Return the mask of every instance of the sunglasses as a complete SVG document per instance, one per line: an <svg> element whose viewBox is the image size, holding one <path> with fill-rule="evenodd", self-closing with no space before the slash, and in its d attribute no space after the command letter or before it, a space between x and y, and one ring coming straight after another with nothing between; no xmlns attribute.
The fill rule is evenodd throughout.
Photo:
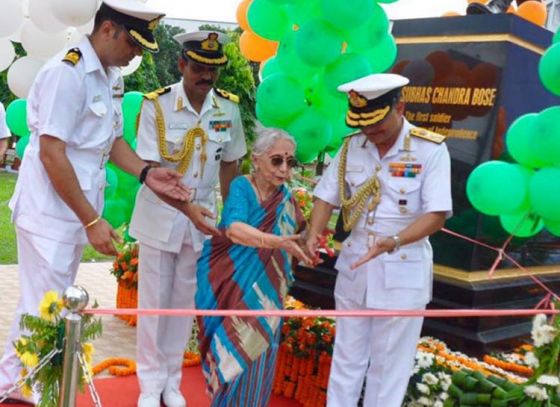
<svg viewBox="0 0 560 407"><path fill-rule="evenodd" d="M280 156L272 156L271 158L270 156L270 161L271 165L275 167L280 167L285 161L287 166L287 167L291 169L297 166L298 165L298 161L293 157L286 157L284 160L284 157Z"/></svg>

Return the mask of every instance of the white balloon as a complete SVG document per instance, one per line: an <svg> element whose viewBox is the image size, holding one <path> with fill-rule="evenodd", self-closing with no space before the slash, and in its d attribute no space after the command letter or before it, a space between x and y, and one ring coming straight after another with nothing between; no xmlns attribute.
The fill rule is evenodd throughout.
<svg viewBox="0 0 560 407"><path fill-rule="evenodd" d="M74 27L71 27L67 29L66 34L66 39L65 48L70 48L74 47L80 42L83 37L83 35L78 29Z"/></svg>
<svg viewBox="0 0 560 407"><path fill-rule="evenodd" d="M23 24L24 16L23 6L21 0L2 0L0 16L0 37L7 37L15 33L22 24Z"/></svg>
<svg viewBox="0 0 560 407"><path fill-rule="evenodd" d="M3 71L8 68L13 61L16 55L15 50L11 41L7 39L0 39L0 71Z"/></svg>
<svg viewBox="0 0 560 407"><path fill-rule="evenodd" d="M11 91L19 98L26 98L37 74L41 68L44 62L43 60L29 56L25 56L20 58L14 62L8 70L7 79L8 85Z"/></svg>
<svg viewBox="0 0 560 407"><path fill-rule="evenodd" d="M142 57L141 55L133 58L127 66L121 68L122 75L125 76L129 75L135 72L141 64L142 62Z"/></svg>
<svg viewBox="0 0 560 407"><path fill-rule="evenodd" d="M85 24L93 18L97 10L97 0L50 0L53 13L55 17L62 23L69 26L79 26Z"/></svg>
<svg viewBox="0 0 560 407"><path fill-rule="evenodd" d="M51 0L29 0L29 17L40 30L46 32L59 32L65 29L67 25L60 22L54 15L51 5ZM79 0L80 3L83 0Z"/></svg>
<svg viewBox="0 0 560 407"><path fill-rule="evenodd" d="M24 24L21 35L21 43L22 45L29 55L41 58L47 58L52 56L62 49L66 42L66 31L64 31L53 33L41 31L33 22L28 20Z"/></svg>

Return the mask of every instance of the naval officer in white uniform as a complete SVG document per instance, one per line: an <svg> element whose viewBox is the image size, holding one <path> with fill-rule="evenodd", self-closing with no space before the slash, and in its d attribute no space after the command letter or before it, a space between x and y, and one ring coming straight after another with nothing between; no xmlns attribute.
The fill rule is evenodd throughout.
<svg viewBox="0 0 560 407"><path fill-rule="evenodd" d="M154 52L159 49L152 32L164 14L147 7L144 3L128 0L104 0L96 14L93 32L82 39L78 46L68 51L63 59L59 57L48 62L37 75L28 95L28 122L31 133L30 140L23 160L14 194L10 202L17 235L18 256L21 296L4 355L0 363L0 394L10 389L19 377L20 365L11 343L21 335L19 328L20 317L22 313L37 314L39 303L46 291L55 290L61 293L74 282L84 245L89 242L96 250L107 255L117 254L112 240L117 236L108 223L101 218L105 180L105 165L109 159L122 169L136 176L152 188L173 198L188 199L187 191L180 183L180 175L168 169L152 169L132 151L122 137L121 103L124 90L122 76L118 67L125 66L144 50ZM21 398L19 394L13 394L14 398Z"/></svg>
<svg viewBox="0 0 560 407"><path fill-rule="evenodd" d="M317 246L317 237L324 228L334 208L341 207L344 229L351 234L344 242L336 264L338 272L335 289L336 308L340 310L374 309L381 310L416 309L423 310L431 298L432 282L432 250L427 237L441 229L452 210L450 183L450 160L443 136L413 126L403 117L404 105L400 98L401 89L409 80L396 74L374 74L340 86L338 90L348 93L349 101L346 124L360 130L346 139L340 151L320 180L314 192L315 198L306 248L313 252ZM335 346L327 396L328 407L349 407L357 405L365 377L366 383L364 407L400 407L410 378L423 318L337 318Z"/></svg>
<svg viewBox="0 0 560 407"><path fill-rule="evenodd" d="M183 77L181 82L147 95L142 108L138 136L137 153L145 160L153 164L175 169L184 174L182 181L192 189L193 201L179 210L163 203L150 190L143 188L139 191L129 233L139 240L139 308L178 309L194 308L194 297L196 289L196 263L207 235L219 233L209 222L215 215L215 190L219 179L223 198L227 195L230 182L237 173L239 159L247 153L237 96L213 87L219 75L219 68L228 62L222 48L228 37L223 33L200 31L178 35L174 38L183 46L179 67ZM193 317L139 317L137 339L137 371L141 392L138 407L159 407L161 396L168 407L182 407L187 404L179 389L183 355L192 327Z"/></svg>

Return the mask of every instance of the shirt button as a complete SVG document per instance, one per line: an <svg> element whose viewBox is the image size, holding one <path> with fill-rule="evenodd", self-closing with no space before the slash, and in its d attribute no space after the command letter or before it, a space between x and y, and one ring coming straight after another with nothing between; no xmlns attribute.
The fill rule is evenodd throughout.
<svg viewBox="0 0 560 407"><path fill-rule="evenodd" d="M382 168L381 165L377 165L376 167L376 171L381 171Z"/></svg>
<svg viewBox="0 0 560 407"><path fill-rule="evenodd" d="M196 150L200 150L201 149L201 145L199 144L196 145Z"/></svg>
<svg viewBox="0 0 560 407"><path fill-rule="evenodd" d="M407 259L407 255L405 254L401 254L400 258L403 260L406 260Z"/></svg>
<svg viewBox="0 0 560 407"><path fill-rule="evenodd" d="M401 214L405 214L409 212L408 211L406 207L400 207L399 210Z"/></svg>
<svg viewBox="0 0 560 407"><path fill-rule="evenodd" d="M401 188L399 192L402 194L405 194L406 192L407 191L403 188Z"/></svg>
<svg viewBox="0 0 560 407"><path fill-rule="evenodd" d="M195 172L193 175L194 178L197 178L198 176L198 172Z"/></svg>

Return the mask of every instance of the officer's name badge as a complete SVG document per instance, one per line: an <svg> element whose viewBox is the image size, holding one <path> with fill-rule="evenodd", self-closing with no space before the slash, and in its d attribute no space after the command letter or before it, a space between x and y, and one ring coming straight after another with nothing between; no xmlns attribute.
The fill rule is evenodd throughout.
<svg viewBox="0 0 560 407"><path fill-rule="evenodd" d="M211 116L215 117L219 117L227 115L226 114L225 112L219 111L217 112L216 112Z"/></svg>
<svg viewBox="0 0 560 407"><path fill-rule="evenodd" d="M421 164L401 162L394 162L389 164L389 169L392 176L396 177L415 178L417 174L421 174L422 166Z"/></svg>
<svg viewBox="0 0 560 407"><path fill-rule="evenodd" d="M232 127L232 121L230 120L218 120L214 121L210 121L209 124L210 129L211 129L217 132L223 132Z"/></svg>
<svg viewBox="0 0 560 407"><path fill-rule="evenodd" d="M178 129L185 130L190 128L190 126L186 123L169 123L168 128L173 130L174 129Z"/></svg>

